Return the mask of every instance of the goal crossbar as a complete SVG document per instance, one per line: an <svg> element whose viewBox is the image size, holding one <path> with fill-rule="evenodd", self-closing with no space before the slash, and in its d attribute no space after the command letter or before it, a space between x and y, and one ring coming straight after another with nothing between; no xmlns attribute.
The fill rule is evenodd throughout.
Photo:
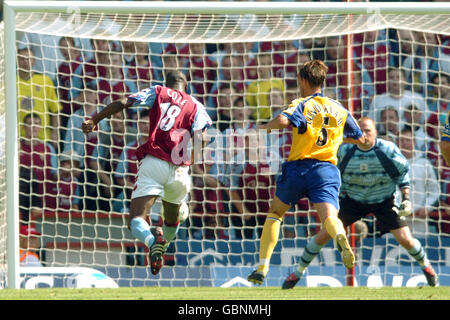
<svg viewBox="0 0 450 320"><path fill-rule="evenodd" d="M81 13L128 13L183 14L370 14L374 13L385 14L441 14L450 13L450 5L446 3L429 3L425 4L414 2L360 2L356 3L334 2L319 2L314 4L306 2L295 3L263 2L237 2L201 1L197 2L185 1L169 2L161 1L139 2L107 1L109 2L93 1L5 1L5 5L17 12L63 12L75 8Z"/></svg>

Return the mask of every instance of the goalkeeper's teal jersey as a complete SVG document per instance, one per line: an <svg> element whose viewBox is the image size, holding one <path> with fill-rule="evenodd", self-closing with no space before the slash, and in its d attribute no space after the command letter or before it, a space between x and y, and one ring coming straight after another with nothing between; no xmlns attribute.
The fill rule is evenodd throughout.
<svg viewBox="0 0 450 320"><path fill-rule="evenodd" d="M392 142L381 139L377 139L374 147L367 151L364 151L356 147L352 156L348 162L342 177L342 183L340 191L341 196L348 195L351 199L361 203L370 204L380 203L394 195L398 186L401 187L409 186L410 182L409 169L409 162L402 154L399 148ZM376 153L375 148L381 151L396 169L397 175L393 178L387 172ZM338 167L343 161L345 155L355 146L350 144L343 144L338 151Z"/></svg>

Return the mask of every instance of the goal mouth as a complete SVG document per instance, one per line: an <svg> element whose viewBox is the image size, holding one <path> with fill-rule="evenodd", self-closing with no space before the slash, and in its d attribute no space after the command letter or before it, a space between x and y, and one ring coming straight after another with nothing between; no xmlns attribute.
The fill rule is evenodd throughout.
<svg viewBox="0 0 450 320"><path fill-rule="evenodd" d="M258 262L259 239L283 162L289 158L292 139L291 131L260 132L256 126L283 112L299 95L296 76L298 66L307 60L321 58L329 67L322 93L342 104L356 120L366 115L376 120L379 138L394 141L403 154L421 154L419 167L427 174L410 174L423 188L412 192L412 199L423 201L428 215L416 215L406 218L414 236L420 240L441 278L441 285L450 285L449 257L445 248L449 246L448 185L449 170L442 160L439 145L449 101L450 29L450 5L434 3L314 3L277 3L175 2L122 3L118 2L5 1L4 22L0 23L0 133L0 286L18 287L18 244L19 224L33 225L41 234L41 246L38 252L45 267L93 267L122 285L199 286L246 285L247 274ZM148 249L130 234L127 223L130 198L138 167L133 149L144 141L149 112L137 107L102 121L92 135L85 137L79 128L82 119L97 112L107 104L154 85L165 85L167 70L181 70L189 81L189 93L204 104L215 125L207 130L207 146L196 151L189 204L189 216L168 249L160 278L147 278ZM399 286L423 284L422 272L415 261L388 236L382 236L373 215L367 214L363 232L348 229L359 265L353 274L347 274L332 243L328 244L309 268L310 276L302 285L346 285L350 276L360 285L379 284ZM285 216L281 229L280 245L276 247L266 285L278 287L295 266L308 240L321 229L321 221L307 199L301 199ZM151 225L162 225L159 199L147 217ZM362 164L357 170L370 170L370 165Z"/></svg>

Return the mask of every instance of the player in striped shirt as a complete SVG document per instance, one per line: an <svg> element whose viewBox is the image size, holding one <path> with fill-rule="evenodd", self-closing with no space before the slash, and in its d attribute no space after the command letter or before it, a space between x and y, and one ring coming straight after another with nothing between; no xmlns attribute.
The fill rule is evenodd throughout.
<svg viewBox="0 0 450 320"><path fill-rule="evenodd" d="M262 284L269 268L270 258L278 240L281 222L286 211L296 204L298 200L306 196L313 204L322 222L327 234L336 240L340 249L344 264L348 268L352 268L355 260L354 255L349 245L342 222L337 217L339 208L338 195L341 181L339 171L336 166L337 162L337 151L344 139L348 142L355 143L364 136L357 123L347 110L338 102L324 96L321 92L321 87L325 80L328 68L321 60L313 60L305 63L299 67L297 78L301 94L303 98L294 100L290 106L279 115L266 124L258 126L269 132L273 129L286 129L290 124L294 127L292 131L293 139L288 161L282 164L282 172L277 181L276 192L265 221L261 238L258 269L248 276L248 281L257 284Z"/></svg>
<svg viewBox="0 0 450 320"><path fill-rule="evenodd" d="M409 174L410 164L397 146L392 142L377 138L377 133L375 123L371 118L365 117L359 120L359 124L366 137L363 143L356 145L343 145L338 152L339 168L341 172L342 184L340 192L340 206L339 217L346 227L371 213L376 217L382 234L390 232L396 239L420 265L429 285L436 286L438 281L437 276L432 267L424 249L419 241L413 237L404 217L412 214L412 206L410 200L410 178ZM308 243L304 252L299 261L299 265L296 271L289 275L283 284L282 289L291 289L296 285L311 262L320 251L322 247L328 243L330 237L326 231L322 229ZM402 201L398 208L395 203L396 187L401 189Z"/></svg>

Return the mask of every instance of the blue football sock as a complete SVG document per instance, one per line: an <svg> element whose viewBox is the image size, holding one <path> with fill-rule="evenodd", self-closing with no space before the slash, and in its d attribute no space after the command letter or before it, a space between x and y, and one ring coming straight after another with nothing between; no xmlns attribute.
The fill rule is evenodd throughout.
<svg viewBox="0 0 450 320"><path fill-rule="evenodd" d="M316 240L316 236L313 236L309 242L308 242L302 255L300 259L298 268L294 271L294 272L297 277L301 277L304 271L309 265L312 261L317 255L320 251L324 245L320 245L316 243L315 238Z"/></svg>
<svg viewBox="0 0 450 320"><path fill-rule="evenodd" d="M415 239L414 238L414 243L413 247L407 252L419 263L419 265L423 268L427 267L430 263L428 259L424 249L419 240Z"/></svg>
<svg viewBox="0 0 450 320"><path fill-rule="evenodd" d="M150 230L150 227L146 220L142 218L138 217L131 219L131 233L138 239L143 242L146 246L150 248L154 241L154 237Z"/></svg>
<svg viewBox="0 0 450 320"><path fill-rule="evenodd" d="M303 274L303 272L300 272L297 268L294 272L294 273L297 278L301 278Z"/></svg>

